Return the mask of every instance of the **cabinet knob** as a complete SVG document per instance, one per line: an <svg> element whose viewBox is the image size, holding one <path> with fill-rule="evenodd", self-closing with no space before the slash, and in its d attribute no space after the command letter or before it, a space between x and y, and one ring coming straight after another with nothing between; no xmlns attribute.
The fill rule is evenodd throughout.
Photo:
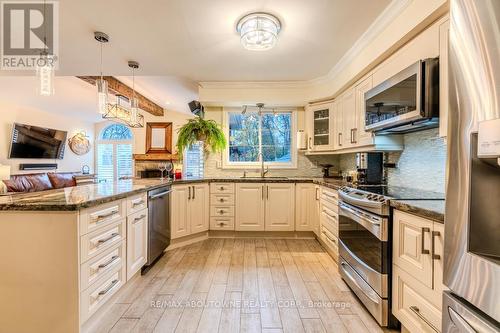
<svg viewBox="0 0 500 333"><path fill-rule="evenodd" d="M226 201L222 198L218 200L221 202L223 202Z"/></svg>
<svg viewBox="0 0 500 333"><path fill-rule="evenodd" d="M226 223L220 222L219 225L221 227L223 227L225 224Z"/></svg>
<svg viewBox="0 0 500 333"><path fill-rule="evenodd" d="M221 214L224 214L224 210L219 210L220 215Z"/></svg>
<svg viewBox="0 0 500 333"><path fill-rule="evenodd" d="M222 185L220 188L221 191L225 189L224 188Z"/></svg>

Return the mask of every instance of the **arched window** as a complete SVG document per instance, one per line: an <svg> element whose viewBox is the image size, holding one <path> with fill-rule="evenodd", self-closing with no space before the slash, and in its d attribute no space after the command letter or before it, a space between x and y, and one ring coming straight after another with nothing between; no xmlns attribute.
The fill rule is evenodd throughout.
<svg viewBox="0 0 500 333"><path fill-rule="evenodd" d="M130 177L133 175L133 162L132 158L133 144L133 135L131 130L127 126L120 124L111 124L102 129L98 137L96 151L97 176L100 181L113 181Z"/></svg>

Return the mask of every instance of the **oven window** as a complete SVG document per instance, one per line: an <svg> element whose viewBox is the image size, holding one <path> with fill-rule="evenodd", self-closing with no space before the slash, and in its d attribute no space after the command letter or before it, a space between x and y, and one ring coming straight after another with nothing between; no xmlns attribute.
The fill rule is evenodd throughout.
<svg viewBox="0 0 500 333"><path fill-rule="evenodd" d="M416 110L417 98L417 74L415 74L383 91L367 100L366 101L366 109L365 122L367 126L373 124L411 112Z"/></svg>
<svg viewBox="0 0 500 333"><path fill-rule="evenodd" d="M339 215L339 233L340 239L350 251L356 255L362 262L374 270L382 274L388 274L388 254L387 243L380 240L362 226L346 216Z"/></svg>
<svg viewBox="0 0 500 333"><path fill-rule="evenodd" d="M500 188L500 167L495 159L481 159L477 158L477 132L471 136L472 151L471 172L470 208L469 227L469 251L475 254L500 263L500 213L499 208Z"/></svg>

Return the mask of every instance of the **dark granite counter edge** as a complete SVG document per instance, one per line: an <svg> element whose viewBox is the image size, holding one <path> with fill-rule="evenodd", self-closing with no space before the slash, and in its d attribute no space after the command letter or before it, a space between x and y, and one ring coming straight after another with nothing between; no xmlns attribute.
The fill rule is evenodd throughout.
<svg viewBox="0 0 500 333"><path fill-rule="evenodd" d="M390 200L390 206L398 210L419 216L420 217L433 220L440 223L444 223L444 212L440 208L434 207L423 207L426 206L433 206L444 205L444 200Z"/></svg>
<svg viewBox="0 0 500 333"><path fill-rule="evenodd" d="M207 179L185 180L174 181L169 183L163 183L145 186L144 188L129 191L96 199L74 204L30 204L16 203L16 202L0 204L0 211L76 211L121 199L158 188L167 185L171 185L197 183L209 183L222 182L245 183L253 182L258 183L311 183L335 189L337 189L346 184L339 180L326 181L312 178L289 178L285 179L267 178L262 179L256 178L211 178Z"/></svg>

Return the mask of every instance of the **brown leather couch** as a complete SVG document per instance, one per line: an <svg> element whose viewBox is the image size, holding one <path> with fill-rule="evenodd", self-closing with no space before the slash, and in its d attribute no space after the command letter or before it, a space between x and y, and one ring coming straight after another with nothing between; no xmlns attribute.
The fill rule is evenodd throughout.
<svg viewBox="0 0 500 333"><path fill-rule="evenodd" d="M76 186L76 182L74 176L78 175L81 173L69 172L64 172L62 173L44 173L30 174L12 175L9 180L5 180L3 181L7 188L7 192L34 192L67 187Z"/></svg>

